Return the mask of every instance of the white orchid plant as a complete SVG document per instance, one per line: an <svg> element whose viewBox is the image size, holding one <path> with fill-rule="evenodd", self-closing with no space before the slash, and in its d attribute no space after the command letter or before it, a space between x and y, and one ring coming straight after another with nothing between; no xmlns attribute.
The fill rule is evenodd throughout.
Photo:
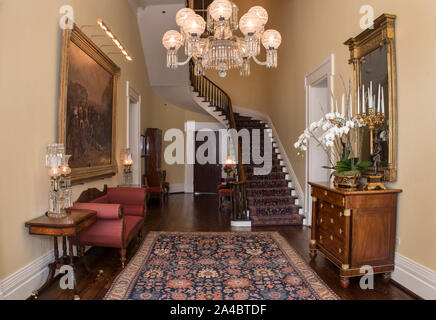
<svg viewBox="0 0 436 320"><path fill-rule="evenodd" d="M294 146L298 151L298 155L303 156L308 149L309 140L314 140L326 152L331 166L324 166L323 168L334 170L333 174L346 174L357 171L364 172L372 163L368 161L360 162L358 157L354 156L358 153L353 152L354 141L353 140L356 136L353 132L364 125L360 118L352 116L352 109L351 94L347 100L347 108L345 105L345 95L343 95L342 102L342 113L338 113L337 101L336 104L336 112L332 112L328 113L318 121L310 124L299 137Z"/></svg>

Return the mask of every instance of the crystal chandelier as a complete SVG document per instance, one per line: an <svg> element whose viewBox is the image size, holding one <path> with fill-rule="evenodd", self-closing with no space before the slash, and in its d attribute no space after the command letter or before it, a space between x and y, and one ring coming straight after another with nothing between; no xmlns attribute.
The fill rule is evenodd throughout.
<svg viewBox="0 0 436 320"><path fill-rule="evenodd" d="M242 76L249 76L251 57L257 64L276 69L278 65L277 52L282 40L279 32L271 29L265 31L265 26L268 20L268 13L263 7L259 6L252 7L238 22L238 7L232 2L228 0L215 0L210 5L207 12L207 22L191 8L184 8L178 11L176 18L176 22L181 31L171 30L164 34L162 42L167 51L167 67L173 69L187 64L192 58L195 64L195 71L197 75L203 75L205 69L213 69L218 70L220 76L225 78L228 70L238 68ZM260 53L261 42L267 51L265 63L260 61L256 58ZM184 45L185 53L188 57L186 61L178 62L178 50ZM245 37L239 37L233 34L239 29Z"/></svg>

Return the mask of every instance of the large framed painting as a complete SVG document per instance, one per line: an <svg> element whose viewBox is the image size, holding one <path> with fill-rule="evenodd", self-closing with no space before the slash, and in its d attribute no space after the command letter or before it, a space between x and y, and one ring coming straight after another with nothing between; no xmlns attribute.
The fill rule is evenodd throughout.
<svg viewBox="0 0 436 320"><path fill-rule="evenodd" d="M116 113L117 95L120 71L116 64L75 25L72 29L66 29L63 34L62 57L60 75L60 96L58 125L59 129L59 142L65 144L66 152L72 155L70 162L72 170L72 183L76 184L112 176L117 173L117 169L115 153L116 147Z"/></svg>

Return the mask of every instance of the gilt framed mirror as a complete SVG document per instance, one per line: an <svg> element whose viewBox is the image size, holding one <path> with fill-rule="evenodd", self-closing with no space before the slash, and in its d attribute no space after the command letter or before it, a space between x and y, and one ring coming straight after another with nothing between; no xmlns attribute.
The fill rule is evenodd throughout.
<svg viewBox="0 0 436 320"><path fill-rule="evenodd" d="M348 46L350 51L350 58L349 63L353 65L354 79L354 114L357 114L358 96L362 87L368 88L372 85L375 90L380 86L383 92L385 109L384 114L384 120L376 126L370 139L370 131L368 126L359 129L357 144L357 150L361 150L361 158L377 164L377 170L383 174L383 180L390 182L396 181L397 176L397 80L395 37L395 24L396 16L391 14L384 14L375 20L373 28L365 30L357 36L348 40L344 44ZM375 170L374 166L368 170Z"/></svg>

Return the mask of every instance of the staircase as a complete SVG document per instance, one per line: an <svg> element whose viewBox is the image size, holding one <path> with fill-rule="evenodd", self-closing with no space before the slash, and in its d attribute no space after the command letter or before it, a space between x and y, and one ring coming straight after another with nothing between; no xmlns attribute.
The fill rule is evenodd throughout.
<svg viewBox="0 0 436 320"><path fill-rule="evenodd" d="M255 165L251 154L249 165L242 163L241 141L238 141L239 157L236 169L236 182L231 184L234 195L231 200L232 221L251 221L251 225L259 227L264 226L293 225L301 226L305 217L299 214L301 207L296 204L296 197L284 165L276 148L271 131L262 121L253 119L233 112L231 100L227 94L205 76L196 74L194 63L190 63L190 72L191 88L194 100L227 128L239 130L246 129L251 132L256 129L261 131L260 142L260 155L264 155L264 134L270 138L265 140L274 145L272 156L272 171L267 175L254 175L254 168L262 165ZM254 148L252 139L250 139L250 151Z"/></svg>
<svg viewBox="0 0 436 320"><path fill-rule="evenodd" d="M246 173L246 189L251 221L253 226L290 225L302 225L304 217L299 214L301 207L295 204L297 199L293 188L290 187L291 183L285 170L286 170L281 159L279 159L279 154L275 148L273 148L271 173L267 175L254 175L253 170L257 165L253 164L245 165ZM257 129L261 130L260 149L262 155L264 150L263 141L264 143L263 134L270 134L270 129L262 121L235 114L236 124L239 130L246 129L250 131Z"/></svg>

